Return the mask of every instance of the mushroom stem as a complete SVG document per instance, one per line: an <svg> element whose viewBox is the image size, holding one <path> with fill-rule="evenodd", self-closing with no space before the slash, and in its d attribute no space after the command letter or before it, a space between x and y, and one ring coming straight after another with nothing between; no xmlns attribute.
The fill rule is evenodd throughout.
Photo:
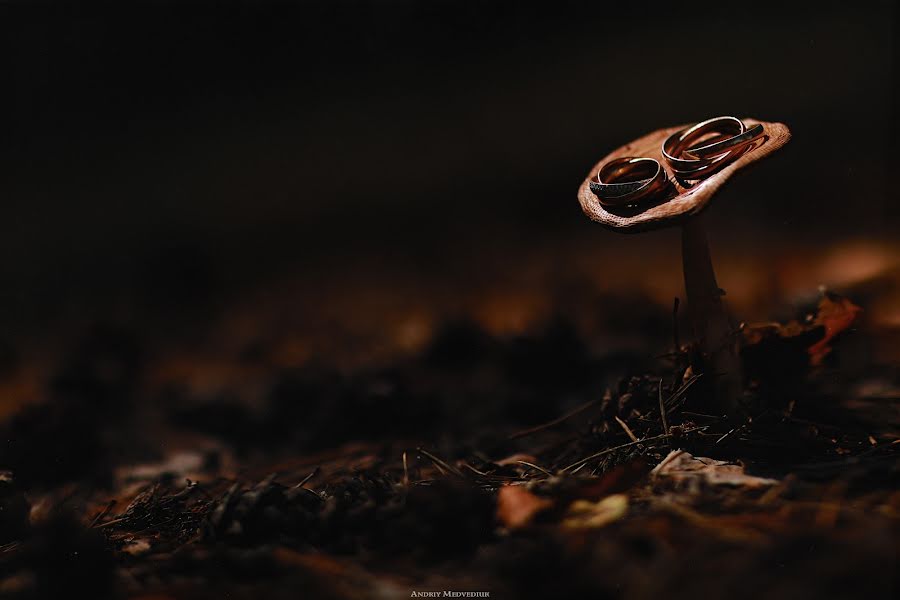
<svg viewBox="0 0 900 600"><path fill-rule="evenodd" d="M702 216L693 216L682 225L682 248L683 270L689 315L695 336L709 370L714 374L715 401L718 409L730 417L736 417L737 400L741 390L741 365L731 336L732 328L722 300L723 291L718 286L712 264Z"/></svg>

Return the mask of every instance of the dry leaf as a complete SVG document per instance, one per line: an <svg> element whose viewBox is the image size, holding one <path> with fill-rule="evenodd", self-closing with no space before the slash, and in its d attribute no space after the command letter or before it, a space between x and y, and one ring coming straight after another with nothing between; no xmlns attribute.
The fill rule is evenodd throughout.
<svg viewBox="0 0 900 600"><path fill-rule="evenodd" d="M593 502L585 500L576 500L570 506L562 523L563 527L573 529L596 528L603 527L621 518L627 513L628 505L628 497L623 494L613 494L597 502Z"/></svg>
<svg viewBox="0 0 900 600"><path fill-rule="evenodd" d="M643 457L639 457L618 465L605 473L597 479L588 479L576 492L578 498L595 501L614 493L624 492L646 477L650 470L650 466Z"/></svg>
<svg viewBox="0 0 900 600"><path fill-rule="evenodd" d="M682 450L673 450L650 474L655 479L666 479L676 484L686 484L690 486L719 486L723 485L750 488L757 488L778 484L778 480L746 475L743 466L713 459L693 456L689 453Z"/></svg>
<svg viewBox="0 0 900 600"><path fill-rule="evenodd" d="M497 511L497 518L509 529L517 529L528 525L538 513L548 509L553 505L552 501L537 496L522 486L503 486L498 490Z"/></svg>
<svg viewBox="0 0 900 600"><path fill-rule="evenodd" d="M802 322L794 320L783 324L775 322L750 324L744 325L742 330L745 347L758 347L762 356L773 357L783 364L788 356L800 359L814 366L820 365L825 356L831 351L830 344L837 335L851 327L863 310L846 298L833 293L825 293L820 301L815 315Z"/></svg>
<svg viewBox="0 0 900 600"><path fill-rule="evenodd" d="M124 552L134 556L139 556L145 554L151 550L151 546L148 540L144 539L133 539L125 543L122 549Z"/></svg>
<svg viewBox="0 0 900 600"><path fill-rule="evenodd" d="M819 304L818 310L815 320L815 324L825 327L825 335L821 340L809 347L810 360L812 365L818 365L831 350L829 343L837 335L851 326L858 316L862 309L846 298L833 294L825 294Z"/></svg>
<svg viewBox="0 0 900 600"><path fill-rule="evenodd" d="M795 320L785 323L774 322L754 323L745 324L742 329L745 345L751 346L762 343L769 339L776 338L787 340L797 340L802 341L806 339L799 336L817 336L819 332L813 331L816 326L810 324L804 325Z"/></svg>

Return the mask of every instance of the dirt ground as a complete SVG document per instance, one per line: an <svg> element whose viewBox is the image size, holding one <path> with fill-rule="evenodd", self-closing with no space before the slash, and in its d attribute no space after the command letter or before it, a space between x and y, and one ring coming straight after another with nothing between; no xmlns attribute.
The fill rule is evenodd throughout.
<svg viewBox="0 0 900 600"><path fill-rule="evenodd" d="M897 491L900 376L896 363L898 274L891 252L858 246L821 258L818 273L844 273L841 295L820 291L784 265L780 297L765 305L759 283L773 278L744 269L744 276L758 283L728 297L739 312L775 315L773 322L740 324L734 342L745 370L741 413L727 418L716 407L714 379L663 291L612 292L576 269L565 278L552 277L552 259L467 296L447 299L437 290L426 305L405 305L403 283L371 286L366 278L316 286L316 297L283 287L234 300L203 333L130 329L96 319L63 335L58 344L13 352L4 368L3 478L0 482L0 593L11 598L407 598L423 592L487 592L491 598L827 598L891 597L895 594L900 495ZM657 290L677 286L677 274L653 280ZM857 257L848 267L834 257Z"/></svg>

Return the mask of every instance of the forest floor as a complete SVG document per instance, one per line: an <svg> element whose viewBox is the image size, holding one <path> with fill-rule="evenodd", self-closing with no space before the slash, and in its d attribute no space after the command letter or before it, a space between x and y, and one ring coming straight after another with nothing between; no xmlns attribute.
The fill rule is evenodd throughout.
<svg viewBox="0 0 900 600"><path fill-rule="evenodd" d="M133 332L97 326L70 348L40 385L41 401L14 408L3 423L0 490L0 595L16 598L408 598L426 592L483 592L494 598L879 598L896 596L900 513L900 368L871 349L895 343L897 332L867 321L865 294L828 295L794 309L794 320L740 327L733 338L745 372L739 413L726 418L714 397L715 377L692 344L678 337L671 316L632 298L589 298L607 307L602 336L561 315L513 335L500 335L466 319L442 321L416 350L372 366L338 366L326 360L285 360L294 350L281 345L274 361L271 340L244 346L230 364L203 367L200 353L176 359ZM642 323L641 331L629 338L615 322Z"/></svg>

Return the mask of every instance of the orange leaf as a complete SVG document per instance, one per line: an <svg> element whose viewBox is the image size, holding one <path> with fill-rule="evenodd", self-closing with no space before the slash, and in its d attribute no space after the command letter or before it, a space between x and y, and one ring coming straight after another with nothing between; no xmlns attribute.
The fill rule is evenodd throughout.
<svg viewBox="0 0 900 600"><path fill-rule="evenodd" d="M826 294L820 301L815 321L815 325L822 325L825 329L825 334L823 338L808 348L812 365L819 365L831 349L829 343L836 336L850 327L857 318L862 309L846 298L833 294Z"/></svg>
<svg viewBox="0 0 900 600"><path fill-rule="evenodd" d="M550 500L536 496L522 486L507 485L500 488L498 492L497 511L497 518L509 529L517 529L528 525L539 512L549 509L553 504Z"/></svg>

